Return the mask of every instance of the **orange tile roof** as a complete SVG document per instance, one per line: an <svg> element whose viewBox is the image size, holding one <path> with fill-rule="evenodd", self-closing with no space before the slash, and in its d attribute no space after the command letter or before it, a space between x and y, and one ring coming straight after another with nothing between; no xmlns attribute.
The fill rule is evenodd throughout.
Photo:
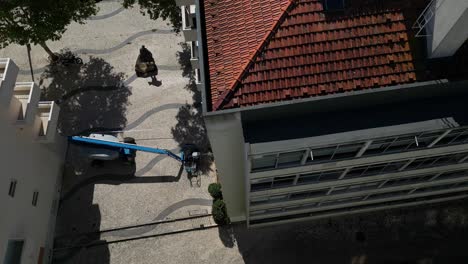
<svg viewBox="0 0 468 264"><path fill-rule="evenodd" d="M222 0L206 0L205 9L211 100L213 110L218 110L308 97L417 81L403 13L397 9L368 11L349 16L329 17L327 11L323 10L322 1L314 0L238 0L234 1Z"/></svg>

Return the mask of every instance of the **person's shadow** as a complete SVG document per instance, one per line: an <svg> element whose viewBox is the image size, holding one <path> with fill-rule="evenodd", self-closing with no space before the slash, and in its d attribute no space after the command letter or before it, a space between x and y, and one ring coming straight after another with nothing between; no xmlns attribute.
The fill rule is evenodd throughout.
<svg viewBox="0 0 468 264"><path fill-rule="evenodd" d="M156 76L151 76L151 80L152 81L148 82L148 84L153 86L160 87L162 85L162 81L157 79Z"/></svg>

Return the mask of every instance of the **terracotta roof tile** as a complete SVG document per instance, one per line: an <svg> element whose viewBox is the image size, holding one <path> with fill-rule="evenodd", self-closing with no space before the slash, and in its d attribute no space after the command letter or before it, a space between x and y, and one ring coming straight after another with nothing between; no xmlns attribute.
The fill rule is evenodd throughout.
<svg viewBox="0 0 468 264"><path fill-rule="evenodd" d="M209 68L211 85L211 98L213 110L231 108L334 93L378 87L416 81L416 76L403 13L396 9L378 9L337 17L329 17L323 9L322 2L317 0L298 0L291 2L287 0L219 0L212 4L205 2Z"/></svg>

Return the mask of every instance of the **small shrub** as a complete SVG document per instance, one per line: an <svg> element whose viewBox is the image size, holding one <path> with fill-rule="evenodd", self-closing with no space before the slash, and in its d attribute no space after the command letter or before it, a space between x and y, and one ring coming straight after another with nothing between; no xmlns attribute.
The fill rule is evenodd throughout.
<svg viewBox="0 0 468 264"><path fill-rule="evenodd" d="M212 183L208 186L208 190L210 194L215 200L222 199L221 185L218 183Z"/></svg>
<svg viewBox="0 0 468 264"><path fill-rule="evenodd" d="M227 214L226 205L223 200L215 200L213 203L212 208L212 212L214 220L217 224L222 225L228 224L230 222L229 218Z"/></svg>

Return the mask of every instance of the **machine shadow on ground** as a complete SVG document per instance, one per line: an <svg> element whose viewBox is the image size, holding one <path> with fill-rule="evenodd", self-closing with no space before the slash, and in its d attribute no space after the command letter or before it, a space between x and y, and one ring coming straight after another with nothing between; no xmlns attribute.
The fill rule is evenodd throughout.
<svg viewBox="0 0 468 264"><path fill-rule="evenodd" d="M128 98L131 94L130 88L125 85L125 75L122 73L117 73L111 65L101 58L91 57L88 63L80 64L66 64L52 63L46 67L40 78L40 84L43 92L42 97L46 100L54 100L59 104L61 109L59 118L58 127L59 131L64 135L75 135L82 131L86 130L111 128L113 129L125 127L127 121L125 115L126 110L129 103ZM75 56L70 51L62 50L61 55Z"/></svg>
<svg viewBox="0 0 468 264"><path fill-rule="evenodd" d="M235 224L231 226L220 228L220 237L226 247L231 247L236 243L246 263L301 263L354 264L447 264L468 263L468 254L466 247L468 240L468 199L457 201L410 208L379 211L367 214L311 221L300 223L291 223L270 227L246 229L245 224Z"/></svg>
<svg viewBox="0 0 468 264"><path fill-rule="evenodd" d="M187 104L179 108L179 111L176 116L177 123L171 130L172 135L181 148L187 144L193 144L198 148L202 155L198 168L202 174L208 174L211 170L211 165L213 161L212 156L209 154L211 150L202 114L201 103L201 94L198 90L195 81L194 73L191 64L190 59L191 55L190 50L186 43L181 43L182 51L178 51L176 55L182 71L182 76L188 78L189 80L185 88L192 93L193 105Z"/></svg>

